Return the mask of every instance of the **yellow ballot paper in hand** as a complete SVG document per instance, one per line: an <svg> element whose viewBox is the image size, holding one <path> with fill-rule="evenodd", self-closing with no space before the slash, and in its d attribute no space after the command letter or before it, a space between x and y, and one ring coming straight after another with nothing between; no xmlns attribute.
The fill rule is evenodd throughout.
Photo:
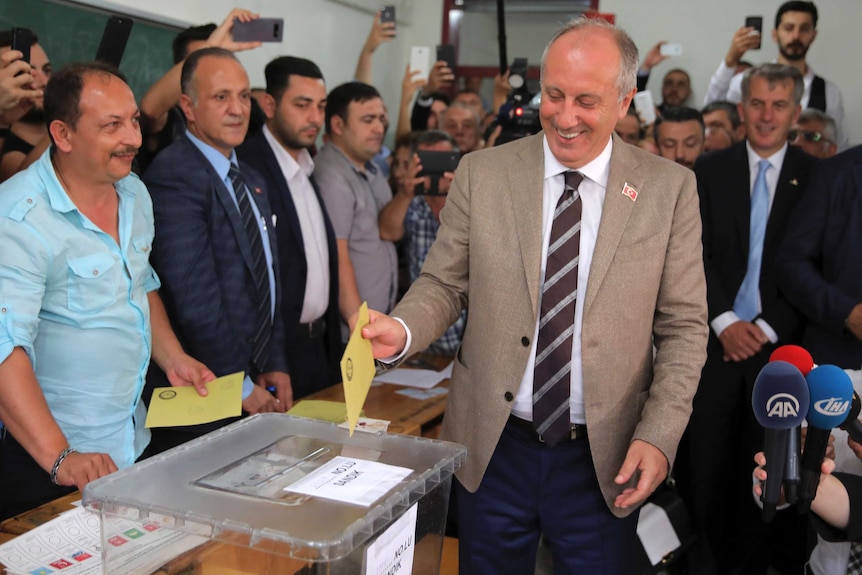
<svg viewBox="0 0 862 575"><path fill-rule="evenodd" d="M149 407L145 426L149 428L156 427L196 425L241 415L242 391L244 375L242 371L218 378L206 384L209 394L205 397L201 397L193 386L155 388Z"/></svg>
<svg viewBox="0 0 862 575"><path fill-rule="evenodd" d="M349 428L349 435L352 436L359 418L372 381L375 374L375 368L371 345L370 341L363 339L361 335L361 329L370 322L367 302L363 302L358 313L358 319L351 335L340 363Z"/></svg>

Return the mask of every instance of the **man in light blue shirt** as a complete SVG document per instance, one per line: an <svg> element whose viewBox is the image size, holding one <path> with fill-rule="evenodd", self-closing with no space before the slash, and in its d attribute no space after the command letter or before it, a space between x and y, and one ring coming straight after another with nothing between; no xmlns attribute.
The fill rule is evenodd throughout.
<svg viewBox="0 0 862 575"><path fill-rule="evenodd" d="M140 396L151 357L169 374L172 385L194 385L205 396L205 382L215 378L211 371L185 353L173 333L158 294L159 280L148 262L154 234L152 206L145 186L129 171L141 141L137 107L132 92L117 71L100 63L74 65L54 75L45 92L45 111L53 146L36 163L0 186L0 368L0 418L6 426L0 444L0 519L27 509L67 491L62 486L84 487L87 482L132 464L150 440Z"/></svg>

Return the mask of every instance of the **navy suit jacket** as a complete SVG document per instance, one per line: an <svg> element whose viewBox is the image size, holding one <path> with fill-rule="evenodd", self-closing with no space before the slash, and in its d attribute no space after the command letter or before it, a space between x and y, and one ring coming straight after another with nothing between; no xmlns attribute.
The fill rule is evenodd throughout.
<svg viewBox="0 0 862 575"><path fill-rule="evenodd" d="M859 369L862 364L862 343L846 329L844 323L854 306L862 301L862 146L858 146L834 157L816 164L809 184L791 219L787 236L778 253L776 269L786 296L809 320L801 343L813 356L816 363L830 363L845 368Z"/></svg>
<svg viewBox="0 0 862 575"><path fill-rule="evenodd" d="M161 280L160 293L175 332L186 352L205 364L219 377L239 371L253 374L251 362L256 310L254 285L251 273L251 250L233 195L204 156L185 135L159 154L143 176L153 200L156 231L151 261ZM264 183L252 168L241 163L240 169L260 212L266 221L275 267L278 263L275 234ZM276 269L276 309L266 371L287 371L284 349L284 331L279 310L278 274ZM154 363L150 366L147 387L167 385L166 377Z"/></svg>
<svg viewBox="0 0 862 575"><path fill-rule="evenodd" d="M287 181L262 130L249 138L236 150L239 158L256 170L264 179L270 205L278 223L276 230L279 246L279 263L282 294L281 313L286 333L286 344L290 350L299 324L304 299L308 266L305 256L304 241L295 205ZM312 176L311 181L323 215L328 246L330 283L329 302L325 317L327 325L326 340L329 363L327 367L330 376L329 385L341 381L339 363L342 350L338 301L339 282L337 245L333 228L315 181Z"/></svg>
<svg viewBox="0 0 862 575"><path fill-rule="evenodd" d="M751 189L749 167L745 141L731 147L699 158L695 165L703 225L703 246L710 322L719 315L733 308L733 302L746 274L749 248ZM800 317L779 288L773 267L778 247L786 234L788 220L807 184L812 158L797 148L789 146L779 176L765 234L759 287L762 309L760 316L776 331L780 344L793 343L799 337Z"/></svg>

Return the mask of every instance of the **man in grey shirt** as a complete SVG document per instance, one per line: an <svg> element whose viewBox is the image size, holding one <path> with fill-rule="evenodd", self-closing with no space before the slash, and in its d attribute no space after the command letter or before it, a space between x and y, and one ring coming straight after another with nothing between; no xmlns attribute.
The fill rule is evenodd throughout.
<svg viewBox="0 0 862 575"><path fill-rule="evenodd" d="M370 308L389 311L394 305L397 285L397 259L394 243L380 239L378 213L393 198L389 185L372 160L381 149L386 117L382 99L374 87L358 81L339 85L328 94L325 114L327 142L315 159L314 176L318 184L336 235L339 273L339 309L344 322L356 312L363 301L367 301ZM346 340L347 331L345 322L342 331Z"/></svg>

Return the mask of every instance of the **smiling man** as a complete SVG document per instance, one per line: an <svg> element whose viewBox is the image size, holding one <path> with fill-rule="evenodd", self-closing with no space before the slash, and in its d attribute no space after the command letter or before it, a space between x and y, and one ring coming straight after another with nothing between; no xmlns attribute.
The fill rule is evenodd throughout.
<svg viewBox="0 0 862 575"><path fill-rule="evenodd" d="M151 434L144 428L145 410L140 398L150 358L170 375L165 385L196 385L205 394L204 383L215 377L205 366L185 354L171 329L158 293L159 279L149 264L154 228L151 199L141 181L129 172L141 141L138 108L131 90L117 70L97 62L70 66L53 75L45 91L45 117L52 144L38 161L0 186L0 357L0 464L0 520L26 510L116 470L132 465L146 447Z"/></svg>
<svg viewBox="0 0 862 575"><path fill-rule="evenodd" d="M378 222L379 212L392 200L392 192L385 177L371 159L380 151L384 135L385 113L382 99L374 87L360 82L350 82L337 87L328 94L325 112L327 143L316 157L314 173L334 228L337 243L339 286L339 306L343 320L342 339L347 340L347 320L357 312L362 302L366 300L371 308L388 312L395 303L397 284L397 260L394 243L381 239Z"/></svg>
<svg viewBox="0 0 862 575"><path fill-rule="evenodd" d="M286 363L282 315L278 313L280 300L277 241L265 184L253 169L237 160L235 149L246 138L252 98L247 74L232 52L221 48L206 48L189 54L182 68L180 104L189 126L184 136L160 152L143 176L153 198L157 235L153 248L153 266L161 277L163 297L168 314L184 347L204 360L219 377L242 371L245 375L242 406L244 413L284 412L292 405L292 390ZM150 455L224 426L235 418L206 425L154 429ZM162 386L166 374L153 368L148 375L147 390Z"/></svg>
<svg viewBox="0 0 862 575"><path fill-rule="evenodd" d="M461 161L440 216L440 227L418 279L389 317L375 313L362 335L371 341L375 357L393 362L429 346L469 305L468 320L454 367L442 437L468 446L467 462L457 473L460 571L473 574L533 573L539 538L543 533L553 549L555 574L598 573L613 575L632 574L638 507L666 477L687 419L703 361L707 334L705 281L700 256L700 229L694 173L623 142L614 133L615 124L625 115L636 89L637 48L625 32L601 20L577 19L566 25L551 39L542 60L541 133L505 145L468 154Z"/></svg>
<svg viewBox="0 0 862 575"><path fill-rule="evenodd" d="M776 346L795 342L800 317L781 292L772 266L791 213L806 186L812 158L787 142L787 134L799 115L804 80L796 67L765 63L746 72L742 82L742 100L738 109L744 121L747 141L699 158L695 165L703 222L704 263L707 276L710 331L707 362L695 397L692 416L680 453L680 465L676 477L699 534L699 544L691 551L692 573L734 573L744 562L751 572L765 572L774 555L787 557L796 567L782 566L781 572L803 572L801 557L774 553L773 542L762 539L767 531L757 509L744 499L750 490L750 460L762 446L763 431L750 416L753 382ZM801 516L794 512L773 522L769 529L791 529ZM804 540L795 540L789 531L783 537L799 554L805 550Z"/></svg>
<svg viewBox="0 0 862 575"><path fill-rule="evenodd" d="M837 145L840 151L848 146L847 127L840 90L836 84L817 75L807 61L807 54L817 35L818 10L814 2L803 0L791 0L781 4L776 13L771 39L776 42L779 54L776 63L795 67L803 77L804 88L800 103L803 109L814 108L829 114L835 121L838 127ZM737 73L736 68L746 52L761 44L761 37L750 28L743 27L736 31L727 54L710 80L704 104L708 104L716 100L728 100L735 103L741 100L741 84L743 73Z"/></svg>

